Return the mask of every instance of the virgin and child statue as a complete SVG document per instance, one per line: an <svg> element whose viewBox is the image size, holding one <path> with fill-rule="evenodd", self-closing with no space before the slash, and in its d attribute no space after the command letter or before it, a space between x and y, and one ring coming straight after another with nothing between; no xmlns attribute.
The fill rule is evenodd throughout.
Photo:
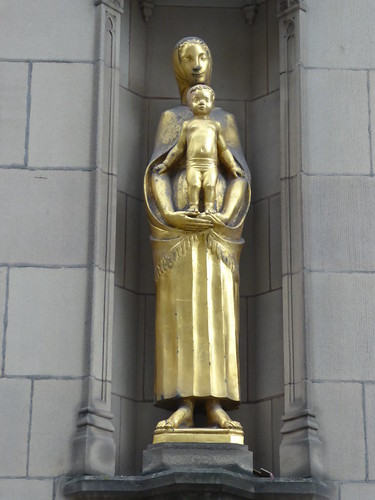
<svg viewBox="0 0 375 500"><path fill-rule="evenodd" d="M181 105L162 114L156 134L154 150L145 174L144 189L148 218L150 223L156 287L156 354L155 405L173 411L170 417L157 423L157 431L194 427L194 409L206 411L208 427L238 430L242 428L240 423L231 419L227 412L238 407L240 401L239 380L239 259L243 241L241 237L245 217L250 206L250 173L240 145L239 136L234 117L220 108L214 107L214 92L210 87L212 59L208 46L201 38L187 37L178 42L173 52L173 66L181 98Z"/></svg>

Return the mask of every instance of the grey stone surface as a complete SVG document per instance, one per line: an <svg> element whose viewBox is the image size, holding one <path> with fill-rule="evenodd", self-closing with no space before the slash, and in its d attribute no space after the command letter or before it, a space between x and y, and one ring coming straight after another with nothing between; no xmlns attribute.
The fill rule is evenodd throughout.
<svg viewBox="0 0 375 500"><path fill-rule="evenodd" d="M143 175L148 161L146 149L147 149L147 134L144 133L147 128L147 102L140 96L124 88L120 87L119 102L119 147L118 156L119 160L118 167L118 189L137 198L143 198Z"/></svg>
<svg viewBox="0 0 375 500"><path fill-rule="evenodd" d="M124 12L121 18L121 30L120 63L120 85L126 88L129 88L129 74L130 52L130 28L131 24L130 15L130 8L131 0L124 0Z"/></svg>
<svg viewBox="0 0 375 500"><path fill-rule="evenodd" d="M268 200L263 200L252 205L244 227L243 236L245 240L245 244L242 251L240 265L240 285L241 295L255 295L269 291L269 223Z"/></svg>
<svg viewBox="0 0 375 500"><path fill-rule="evenodd" d="M375 479L375 423L373 417L375 413L375 385L371 384L366 384L364 391L364 416L365 420L364 422L366 435L367 453L367 461L368 477L371 481Z"/></svg>
<svg viewBox="0 0 375 500"><path fill-rule="evenodd" d="M249 49L249 63L248 61L250 72L250 100L267 94L268 90L268 69L267 46L267 3L262 3L258 9L257 16L254 24L249 31L250 39L250 47L257 47L257 50Z"/></svg>
<svg viewBox="0 0 375 500"><path fill-rule="evenodd" d="M364 480L366 475L365 466L365 441L362 402L362 388L360 383L332 383L313 383L313 400L317 415L317 420L319 427L319 433L322 444L324 476L332 480Z"/></svg>
<svg viewBox="0 0 375 500"><path fill-rule="evenodd" d="M158 421L168 418L170 416L171 412L155 407L152 402L148 401L146 402L137 402L137 414L136 437L136 455L135 460L137 473L141 473L142 463L142 453L152 441L153 437L153 432Z"/></svg>
<svg viewBox="0 0 375 500"><path fill-rule="evenodd" d="M273 461L272 464L272 471L276 478L280 476L280 452L279 452L281 441L282 436L280 431L282 426L282 417L284 414L284 397L282 396L280 397L276 397L271 400L271 407L272 429L272 439L271 437L273 451L272 456Z"/></svg>
<svg viewBox="0 0 375 500"><path fill-rule="evenodd" d="M6 267L0 267L0 338L3 339L4 332L5 328L5 323L4 323L7 318L6 314L8 313L6 309L7 305L7 277L8 271Z"/></svg>
<svg viewBox="0 0 375 500"><path fill-rule="evenodd" d="M349 484L343 484L341 487L341 495L340 500L354 500L352 499L361 500L369 500L375 497L375 483L367 483L361 484L355 483Z"/></svg>
<svg viewBox="0 0 375 500"><path fill-rule="evenodd" d="M240 325L239 344L240 366L240 397L242 403L248 401L248 341L249 343L248 334L248 316L247 297L240 297Z"/></svg>
<svg viewBox="0 0 375 500"><path fill-rule="evenodd" d="M59 269L19 268L10 270L7 342L5 364L5 373L9 375L18 375L81 376L83 372L84 334L86 300L87 274L86 269Z"/></svg>
<svg viewBox="0 0 375 500"><path fill-rule="evenodd" d="M25 141L27 117L27 102L29 65L21 63L0 62L0 98L2 105L0 124L0 164L5 165L10 165L14 164L23 165L25 154Z"/></svg>
<svg viewBox="0 0 375 500"><path fill-rule="evenodd" d="M19 500L51 500L53 497L53 480L49 479L44 479L16 478L0 479L0 500L8 500L12 498Z"/></svg>
<svg viewBox="0 0 375 500"><path fill-rule="evenodd" d="M313 378L329 380L375 380L375 369L373 357L373 350L369 340L375 337L375 312L373 306L373 299L375 292L375 274L313 273L308 277L307 300L307 322L309 334L311 373Z"/></svg>
<svg viewBox="0 0 375 500"><path fill-rule="evenodd" d="M272 424L271 401L269 400L252 404L251 408L253 415L252 427L248 439L246 441L249 447L254 453L254 468L258 470L262 468L272 472L272 432L271 434Z"/></svg>
<svg viewBox="0 0 375 500"><path fill-rule="evenodd" d="M124 287L125 259L126 226L126 210L127 198L125 194L118 191L117 194L117 202L116 225L116 247L115 270L115 285L120 287Z"/></svg>
<svg viewBox="0 0 375 500"><path fill-rule="evenodd" d="M144 206L142 202L128 195L127 200L126 222L125 229L126 233L125 242L125 286L126 288L135 292L139 291L140 275L140 250L141 236L140 223L141 211L144 210ZM146 240L145 244L151 244Z"/></svg>
<svg viewBox="0 0 375 500"><path fill-rule="evenodd" d="M121 474L130 475L137 473L136 466L136 446L137 432L142 432L137 429L137 416L136 412L137 406L136 402L121 397L121 428L119 458L119 469Z"/></svg>
<svg viewBox="0 0 375 500"><path fill-rule="evenodd" d="M375 187L375 179L371 177L350 176L328 177L319 176L315 177L303 177L304 218L305 233L304 244L306 251L306 260L312 269L322 271L375 271L375 218L371 216L375 209L375 199L373 195Z"/></svg>
<svg viewBox="0 0 375 500"><path fill-rule="evenodd" d="M249 361L249 394L252 401L271 397L283 393L283 339L282 325L280 319L282 316L282 292L279 290L273 292L264 294L250 299L249 320L248 328L250 332L248 351Z"/></svg>
<svg viewBox="0 0 375 500"><path fill-rule="evenodd" d="M145 95L145 74L147 63L145 64L147 53L146 37L147 35L147 26L143 19L137 0L130 0L130 7L131 25L129 37L130 52L129 61L129 89L141 95Z"/></svg>
<svg viewBox="0 0 375 500"><path fill-rule="evenodd" d="M28 434L30 405L31 381L27 380L6 379L2 378L0 381L0 398L3 403L0 410L0 438L2 445L2 450L8 450L0 455L0 476L23 476L26 474L28 445Z"/></svg>
<svg viewBox="0 0 375 500"><path fill-rule="evenodd" d="M268 35L268 92L272 92L280 88L279 42L279 21L277 17L277 0L271 0L267 1Z"/></svg>
<svg viewBox="0 0 375 500"><path fill-rule="evenodd" d="M93 90L94 66L90 64L64 64L52 63L50 64L34 64L32 76L29 152L29 165L33 167L92 167L92 146Z"/></svg>
<svg viewBox="0 0 375 500"><path fill-rule="evenodd" d="M144 379L143 390L143 400L153 401L154 395L155 351L155 295L150 295L146 297L145 325L144 336L145 334L144 355L144 360L143 375Z"/></svg>
<svg viewBox="0 0 375 500"><path fill-rule="evenodd" d="M103 479L92 477L79 478L67 482L64 492L69 496L77 494L78 498L100 499L104 493L109 500L117 498L129 499L153 497L168 500L176 499L181 500L201 499L203 494L205 499L226 500L244 498L251 499L274 500L289 500L296 499L322 500L329 497L329 490L326 484L318 481L306 480L275 480L254 478L253 476L233 473L225 470L218 471L214 469L195 469L195 471L186 472L182 471L174 472L165 472L142 477Z"/></svg>
<svg viewBox="0 0 375 500"><path fill-rule="evenodd" d="M367 72L360 71L307 70L306 75L306 108L305 113L308 121L305 129L306 155L303 161L303 170L310 173L345 174L370 174L370 149L368 129L369 124L368 111L367 80ZM332 135L334 130L340 130L339 139L333 140Z"/></svg>
<svg viewBox="0 0 375 500"><path fill-rule="evenodd" d="M308 16L306 16L306 40L311 42L305 44L305 52L303 56L303 62L309 66L337 68L373 68L373 60L371 55L374 51L375 39L373 28L373 20L375 13L373 0L360 0L360 4L357 0L330 0L327 4L326 0L307 0Z"/></svg>
<svg viewBox="0 0 375 500"><path fill-rule="evenodd" d="M78 2L74 0L67 0L63 2L56 0L40 0L36 2L26 2L22 0L14 0L1 4L0 9L0 18L1 22L0 35L0 58L60 60L94 60L94 46L93 41L95 30L95 8L91 2Z"/></svg>
<svg viewBox="0 0 375 500"><path fill-rule="evenodd" d="M90 172L34 172L15 170L3 170L0 188L0 197L2 206L7 208L0 211L1 262L12 264L61 265L87 265L89 214L89 194Z"/></svg>
<svg viewBox="0 0 375 500"><path fill-rule="evenodd" d="M65 475L71 471L72 464L71 449L71 440L68 438L73 436L77 422L77 417L82 395L82 380L36 380L34 384L30 447L29 474L36 476L52 476Z"/></svg>
<svg viewBox="0 0 375 500"><path fill-rule="evenodd" d="M253 454L246 445L227 444L189 443L159 443L161 444L150 445L143 451L142 472L143 475L152 474L168 470L173 470L195 468L222 468L235 472L248 474L252 474L253 470Z"/></svg>
<svg viewBox="0 0 375 500"><path fill-rule="evenodd" d="M281 287L282 274L281 263L281 203L280 194L269 198L270 208L270 269L271 289L276 289Z"/></svg>
<svg viewBox="0 0 375 500"><path fill-rule="evenodd" d="M252 199L255 201L280 192L280 97L278 91L247 104L247 153L252 175Z"/></svg>
<svg viewBox="0 0 375 500"><path fill-rule="evenodd" d="M115 394L134 399L136 396L137 382L136 378L137 374L137 358L138 314L138 296L132 292L116 287L115 290L114 315L113 354L113 376L112 389Z"/></svg>
<svg viewBox="0 0 375 500"><path fill-rule="evenodd" d="M253 75L255 75L254 68L250 66L248 56L251 52L251 46L256 40L250 38L248 25L244 22L243 14L240 9L219 9L209 8L201 9L198 14L194 8L166 7L161 6L154 10L152 21L149 25L146 81L147 85L147 95L151 97L179 97L171 63L172 52L176 42L184 36L192 35L202 37L210 48L213 55L214 65L212 84L218 99L246 99L250 97L250 83ZM167 22L168 30L164 29ZM234 32L236 36L232 36Z"/></svg>

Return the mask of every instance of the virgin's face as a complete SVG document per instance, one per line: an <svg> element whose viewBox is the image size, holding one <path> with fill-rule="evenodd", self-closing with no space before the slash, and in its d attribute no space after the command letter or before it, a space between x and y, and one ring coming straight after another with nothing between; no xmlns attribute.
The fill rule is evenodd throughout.
<svg viewBox="0 0 375 500"><path fill-rule="evenodd" d="M209 66L209 59L207 53L202 45L197 43L184 45L180 51L180 66L187 81L191 86L200 83L205 83L207 75L207 71Z"/></svg>

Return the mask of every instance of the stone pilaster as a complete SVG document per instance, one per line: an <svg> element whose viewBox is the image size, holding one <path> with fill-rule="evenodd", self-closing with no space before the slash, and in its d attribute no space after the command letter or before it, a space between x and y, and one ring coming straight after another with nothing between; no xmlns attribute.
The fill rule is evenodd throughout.
<svg viewBox="0 0 375 500"><path fill-rule="evenodd" d="M306 125L303 56L303 38L305 17L308 13L303 0L280 0L278 7L280 34L280 84L281 116L281 179L282 233L283 315L285 393L285 414L283 418L284 424L281 431L283 435L280 451L281 476L319 477L322 471L317 421L312 407L306 321L305 314L306 286L305 282L308 265L304 244L302 177L304 158L304 129Z"/></svg>
<svg viewBox="0 0 375 500"><path fill-rule="evenodd" d="M123 0L96 0L97 30L97 52L96 73L94 85L95 91L93 135L93 159L94 169L91 190L92 205L91 214L89 257L91 275L89 279L86 344L86 375L82 405L79 414L77 433L73 440L73 474L98 474L115 475L115 448L111 409L112 334L114 279L116 209L117 171L117 138L118 126L117 122L119 75L120 20L123 7Z"/></svg>

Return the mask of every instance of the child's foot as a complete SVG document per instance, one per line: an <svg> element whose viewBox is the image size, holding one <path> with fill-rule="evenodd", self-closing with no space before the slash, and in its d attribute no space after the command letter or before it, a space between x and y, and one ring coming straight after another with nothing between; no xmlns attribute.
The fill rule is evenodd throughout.
<svg viewBox="0 0 375 500"><path fill-rule="evenodd" d="M199 210L197 206L193 205L191 205L188 209L187 211L192 214L199 214Z"/></svg>
<svg viewBox="0 0 375 500"><path fill-rule="evenodd" d="M206 214L216 214L216 210L213 208L206 208L205 211Z"/></svg>

